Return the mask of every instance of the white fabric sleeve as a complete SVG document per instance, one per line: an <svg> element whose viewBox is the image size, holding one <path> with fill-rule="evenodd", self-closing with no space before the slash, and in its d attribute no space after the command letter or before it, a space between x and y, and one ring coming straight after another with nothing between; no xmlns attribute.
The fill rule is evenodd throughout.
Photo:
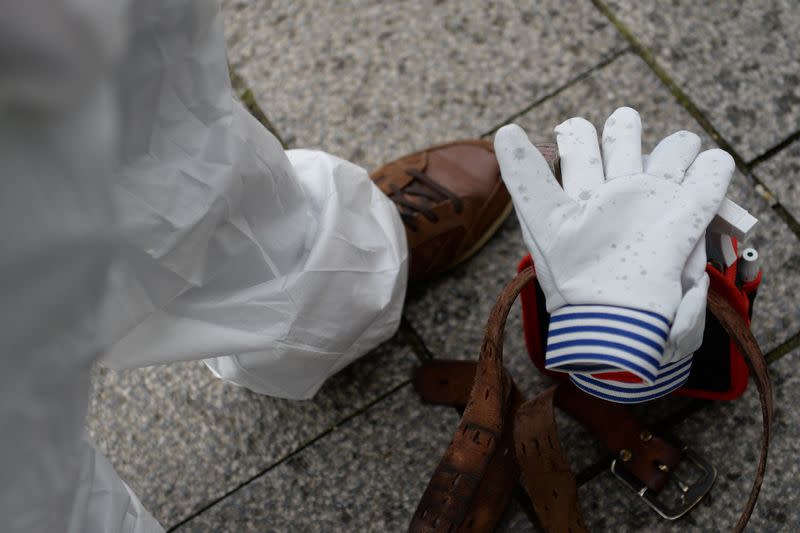
<svg viewBox="0 0 800 533"><path fill-rule="evenodd" d="M108 348L102 363L116 369L201 359L220 377L260 393L294 399L311 398L328 377L394 334L399 323L405 292L408 255L404 229L393 204L373 185L363 168L315 150L285 153L277 140L234 99L228 75L221 15L213 1L169 2L142 0L131 10L134 37L119 79L122 110L123 166L115 177L114 192L124 234L125 260L114 267L104 326Z"/></svg>
<svg viewBox="0 0 800 533"><path fill-rule="evenodd" d="M91 363L102 349L96 335L108 273L117 242L108 177L111 173L118 140L115 101L107 73L120 35L119 14L107 6L88 6L33 0L13 4L0 19L0 158L4 170L0 186L0 225L3 229L3 244L0 248L0 304L2 372L0 376L0 480L0 511L3 532L149 533L162 530L99 453L84 438Z"/></svg>

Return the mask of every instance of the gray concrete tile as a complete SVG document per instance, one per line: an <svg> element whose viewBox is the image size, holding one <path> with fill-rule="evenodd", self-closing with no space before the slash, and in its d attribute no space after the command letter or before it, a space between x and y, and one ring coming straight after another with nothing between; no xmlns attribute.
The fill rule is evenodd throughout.
<svg viewBox="0 0 800 533"><path fill-rule="evenodd" d="M531 138L552 142L554 137L552 130L555 125L572 116L583 116L592 122L600 132L608 115L619 106L628 105L640 111L643 124L643 151L648 152L664 137L681 129L693 131L702 137L704 149L714 146L694 120L676 101L642 60L633 54L626 54L583 81L573 86L519 118L517 122L528 131ZM760 195L756 193L750 180L737 173L727 194L761 220L750 241L744 244L758 248L763 262L764 278L755 307L753 329L766 352L800 330L800 308L797 304L796 294L800 287L800 242Z"/></svg>
<svg viewBox="0 0 800 533"><path fill-rule="evenodd" d="M451 408L422 405L410 385L379 403L273 469L189 522L179 531L373 531L380 532L405 530L428 480L457 427L459 415Z"/></svg>
<svg viewBox="0 0 800 533"><path fill-rule="evenodd" d="M478 135L626 45L611 24L588 2L574 3L567 11L555 0L521 6L511 0L488 3L479 0L440 2L417 0L402 2L355 1L351 2L278 2L229 0L224 2L230 61L254 91L261 106L291 147L321 148L369 168L432 143Z"/></svg>
<svg viewBox="0 0 800 533"><path fill-rule="evenodd" d="M200 361L116 372L96 367L93 372L93 388L88 423L92 436L122 477L163 525L170 526L260 472L279 459L410 377L416 358L405 345L394 339L331 378L314 399L309 401L289 401L258 395L215 378Z"/></svg>
<svg viewBox="0 0 800 533"><path fill-rule="evenodd" d="M729 189L729 196L748 210L760 220L753 236L746 242L746 246L753 246L758 250L762 262L763 278L754 307L752 329L760 343L763 351L767 352L800 331L800 304L797 297L800 286L800 241L797 237L761 196L753 193L752 182L738 174Z"/></svg>
<svg viewBox="0 0 800 533"><path fill-rule="evenodd" d="M755 167L754 173L770 190L781 204L793 215L795 219L800 220L800 141L796 141L769 159Z"/></svg>
<svg viewBox="0 0 800 533"><path fill-rule="evenodd" d="M579 489L583 513L591 530L606 531L729 531L736 522L750 490L760 447L761 423L759 402L755 385L751 383L749 389L742 398L733 402L714 403L675 427L675 434L713 463L718 472L717 480L710 494L684 518L672 523L662 519L629 490L622 486L610 473L605 473ZM775 389L775 421L766 474L759 499L747 530L757 532L795 531L800 523L800 468L797 461L800 451L800 414L792 407L800 401L800 376L795 371L800 352L796 350L771 366L770 371Z"/></svg>
<svg viewBox="0 0 800 533"><path fill-rule="evenodd" d="M743 157L750 160L800 129L800 57L797 53L800 42L800 13L794 0L747 0L740 2L662 2L655 0L608 0L608 5L614 13L654 55L657 61Z"/></svg>
<svg viewBox="0 0 800 533"><path fill-rule="evenodd" d="M299 453L189 522L178 531L360 531L404 531L431 476L458 425L458 415L455 409L422 405L411 387L406 387ZM497 528L497 532L537 531L519 504L513 499Z"/></svg>
<svg viewBox="0 0 800 533"><path fill-rule="evenodd" d="M181 531L253 531L276 530L329 531L392 531L404 529L431 474L459 419L454 409L421 405L409 386L358 416L187 523ZM679 523L665 523L609 475L603 475L580 488L582 507L591 531L723 530L730 526L750 481L760 431L758 402L752 389L738 402L721 403L702 411L678 426L675 432L717 464L721 476L710 499ZM751 525L751 531L779 531L781 525L795 523L797 510L796 461L800 440L798 414L785 407L797 401L799 377L792 372L798 352L776 363L771 370L776 389L777 413L770 465L759 505ZM512 503L501 523L500 531L537 531L517 503ZM570 453L576 450L565 444Z"/></svg>

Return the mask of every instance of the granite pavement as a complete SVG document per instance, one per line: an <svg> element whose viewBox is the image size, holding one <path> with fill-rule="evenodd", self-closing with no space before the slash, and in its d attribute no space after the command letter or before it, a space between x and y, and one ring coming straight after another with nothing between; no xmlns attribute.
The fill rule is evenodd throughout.
<svg viewBox="0 0 800 533"><path fill-rule="evenodd" d="M616 106L634 106L643 116L645 153L661 138L682 128L699 133L707 149L720 144L734 150L739 166L729 195L761 220L751 241L763 258L764 279L756 305L753 328L764 350L776 360L771 366L777 404L775 430L767 476L748 531L796 531L800 524L799 413L800 309L800 82L800 11L792 0L746 0L742 2L660 2L656 0L426 1L222 0L231 67L252 111L258 109L289 147L319 148L368 167L436 142L490 135L502 124L515 120L535 141L553 142L553 126L575 115L585 116L599 128ZM513 275L526 250L513 214L477 256L440 278L410 290L403 327L396 337L331 379L313 401L293 402L259 396L215 379L200 362L116 372L96 367L88 425L91 435L121 475L166 528L184 531L403 531L430 475L458 424L455 409L423 406L408 381L421 358L476 358L488 312L498 291ZM608 457L583 429L560 414L557 421L574 470L582 473L580 493L584 514L592 531L724 531L731 527L755 467L760 419L753 386L739 401L686 408L690 401L669 399L648 407L645 418L679 417L672 430L716 464L720 475L709 497L682 520L664 522L606 471ZM504 359L522 390L531 395L547 384L528 361L517 307L508 320ZM539 531L522 496L511 504L499 527L501 531Z"/></svg>

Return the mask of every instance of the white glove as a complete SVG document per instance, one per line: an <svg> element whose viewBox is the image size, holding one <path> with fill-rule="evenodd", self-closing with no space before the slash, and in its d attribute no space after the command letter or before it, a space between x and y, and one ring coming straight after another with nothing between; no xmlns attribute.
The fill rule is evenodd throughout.
<svg viewBox="0 0 800 533"><path fill-rule="evenodd" d="M551 319L546 365L549 369L585 373L626 370L652 384L662 363L666 340L686 290L689 301L704 302L707 285L692 283L697 276L681 277L691 255L700 266L706 258L694 251L723 198L734 169L733 158L718 148L699 154L700 138L683 131L664 139L649 156L644 172L641 151L641 125L638 114L630 108L620 108L607 120L603 138L603 164L594 126L582 119L572 119L556 127L564 186L559 186L544 160L518 125L505 126L496 135L495 146L502 173L520 219L524 237L533 255Z"/></svg>
<svg viewBox="0 0 800 533"><path fill-rule="evenodd" d="M652 383L631 382L612 375L595 376L579 373L570 373L570 380L579 388L588 393L606 400L621 403L639 403L652 400L669 394L686 383L690 375L694 353L702 343L705 324L706 296L709 284L709 278L705 271L706 259L705 240L701 238L684 267L682 278L684 293L671 328L662 360L656 376Z"/></svg>

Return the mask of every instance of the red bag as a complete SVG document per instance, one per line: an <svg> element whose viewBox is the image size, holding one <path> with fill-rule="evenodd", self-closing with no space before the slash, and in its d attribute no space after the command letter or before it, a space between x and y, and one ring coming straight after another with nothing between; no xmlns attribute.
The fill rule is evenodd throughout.
<svg viewBox="0 0 800 533"><path fill-rule="evenodd" d="M717 319L707 310L703 343L694 355L691 372L686 384L673 393L681 395L713 400L731 400L740 397L747 387L749 370L744 358ZM537 282L526 285L521 292L523 328L529 356L541 373L557 379L566 379L568 374L545 370L545 350L549 320L542 291ZM709 263L706 270L709 276L711 287L720 293L749 326L752 313L752 306L763 275L760 271L755 280L737 284L737 262L722 273ZM640 382L640 378L628 372L600 373L593 376L625 382ZM529 254L518 265L519 272L534 264ZM735 251L738 245L735 239L731 238Z"/></svg>

